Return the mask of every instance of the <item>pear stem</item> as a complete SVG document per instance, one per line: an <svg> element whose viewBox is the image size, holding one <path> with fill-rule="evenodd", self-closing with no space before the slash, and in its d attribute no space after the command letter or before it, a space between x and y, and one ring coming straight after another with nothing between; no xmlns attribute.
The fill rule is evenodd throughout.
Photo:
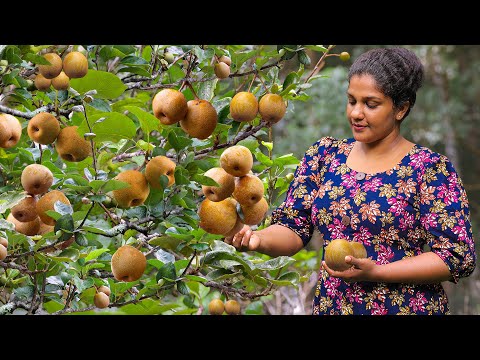
<svg viewBox="0 0 480 360"><path fill-rule="evenodd" d="M256 72L253 77L251 82L247 91L250 92L251 90L251 86L252 88L253 83L256 78L258 74L258 72Z"/></svg>
<svg viewBox="0 0 480 360"><path fill-rule="evenodd" d="M95 172L94 178L96 181L97 177L97 168L95 151L94 142L92 138L91 137L90 141L92 153L93 163L94 170ZM86 111L86 104L84 100L83 103L83 112L85 116L86 122L90 132L92 133L93 131L91 126L88 120L88 117Z"/></svg>
<svg viewBox="0 0 480 360"><path fill-rule="evenodd" d="M187 86L189 87L193 94L196 100L199 100L199 98L192 85L189 81L186 81Z"/></svg>
<svg viewBox="0 0 480 360"><path fill-rule="evenodd" d="M328 54L335 46L336 45L329 45L326 52L323 54L316 64L314 68L310 74L308 76L304 82L305 83L307 83L313 75L315 75L319 70L320 72L321 68L320 66L322 62L326 58Z"/></svg>
<svg viewBox="0 0 480 360"><path fill-rule="evenodd" d="M42 163L42 159L43 153L42 145L39 143L38 145L40 153L40 157L39 161L40 159L40 164Z"/></svg>

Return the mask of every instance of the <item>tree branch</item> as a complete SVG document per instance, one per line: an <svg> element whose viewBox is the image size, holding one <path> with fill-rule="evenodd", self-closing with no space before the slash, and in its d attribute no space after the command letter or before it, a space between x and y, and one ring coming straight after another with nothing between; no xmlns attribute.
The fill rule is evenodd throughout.
<svg viewBox="0 0 480 360"><path fill-rule="evenodd" d="M0 112L27 119L31 119L32 118L36 115L41 112L54 112L55 108L54 104L49 104L47 105L39 108L33 111L24 112L18 111L20 110L10 109L9 107L2 105L0 105ZM62 115L68 116L68 114L72 111L70 110L64 110L60 109L59 112Z"/></svg>
<svg viewBox="0 0 480 360"><path fill-rule="evenodd" d="M6 269L8 268L15 269L19 270L22 274L23 273L31 275L34 275L39 273L43 273L48 271L48 269L38 270L30 270L27 268L23 266L15 264L14 262L8 262L0 261L0 266Z"/></svg>

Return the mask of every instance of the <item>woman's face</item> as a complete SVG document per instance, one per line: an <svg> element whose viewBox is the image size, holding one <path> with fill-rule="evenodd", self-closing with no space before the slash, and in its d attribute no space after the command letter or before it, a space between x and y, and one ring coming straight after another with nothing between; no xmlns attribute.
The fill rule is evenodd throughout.
<svg viewBox="0 0 480 360"><path fill-rule="evenodd" d="M355 139L360 142L369 143L381 140L388 136L394 136L399 133L399 125L405 111L394 110L392 98L386 96L376 88L376 84L374 78L370 75L355 75L350 79L350 83L347 91L348 101L346 109L346 113Z"/></svg>

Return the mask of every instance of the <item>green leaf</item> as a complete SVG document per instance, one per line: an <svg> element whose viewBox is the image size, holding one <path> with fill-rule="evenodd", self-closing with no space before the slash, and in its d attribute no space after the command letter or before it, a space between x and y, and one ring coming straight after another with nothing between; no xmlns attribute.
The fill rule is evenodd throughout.
<svg viewBox="0 0 480 360"><path fill-rule="evenodd" d="M65 305L55 300L51 300L43 304L43 306L46 311L51 314L55 312L63 309Z"/></svg>
<svg viewBox="0 0 480 360"><path fill-rule="evenodd" d="M136 116L140 123L141 128L145 134L149 134L155 130L161 130L162 126L160 122L156 117L149 113L143 110L136 106L124 106L124 108Z"/></svg>
<svg viewBox="0 0 480 360"><path fill-rule="evenodd" d="M3 214L6 210L11 208L18 204L23 199L28 195L24 192L13 191L11 192L7 192L0 194L2 195L2 199L0 201L0 214Z"/></svg>
<svg viewBox="0 0 480 360"><path fill-rule="evenodd" d="M117 142L123 139L132 139L136 133L136 127L132 119L125 115L115 112L104 112L102 113L98 113L93 115L88 118L88 122L92 125L92 132L96 134L95 142L101 142L108 141ZM85 120L79 126L78 132L82 137L84 133L91 132ZM102 118L105 119L100 122L96 121Z"/></svg>
<svg viewBox="0 0 480 360"><path fill-rule="evenodd" d="M216 85L218 81L218 78L215 78L214 80L201 82L198 89L197 94L198 95L200 99L202 99L206 100L210 102L213 98L214 96L214 92Z"/></svg>
<svg viewBox="0 0 480 360"><path fill-rule="evenodd" d="M278 166L283 167L287 165L297 165L301 162L291 153L276 158L274 159L273 164L277 165Z"/></svg>
<svg viewBox="0 0 480 360"><path fill-rule="evenodd" d="M123 72L127 72L137 74L146 77L151 78L151 76L150 72L143 68L139 66L129 66L121 68L117 71L118 73Z"/></svg>
<svg viewBox="0 0 480 360"><path fill-rule="evenodd" d="M27 53L25 56L25 60L32 62L33 64L42 65L50 65L50 62L46 60L43 56L41 56L31 53Z"/></svg>
<svg viewBox="0 0 480 360"><path fill-rule="evenodd" d="M97 249L90 252L85 259L85 261L89 261L97 258L102 254L109 251L109 250L105 248L100 248L102 249Z"/></svg>
<svg viewBox="0 0 480 360"><path fill-rule="evenodd" d="M75 240L78 245L82 246L86 246L88 245L88 241L86 237L83 233L77 232L75 234Z"/></svg>
<svg viewBox="0 0 480 360"><path fill-rule="evenodd" d="M165 279L170 281L174 281L176 278L176 272L174 263L170 262L165 264L159 269L159 270L156 276L156 280Z"/></svg>
<svg viewBox="0 0 480 360"><path fill-rule="evenodd" d="M173 148L178 152L178 151L183 150L192 144L192 139L188 138L189 137L177 135L175 131L170 131L167 137L168 141Z"/></svg>
<svg viewBox="0 0 480 360"><path fill-rule="evenodd" d="M56 261L63 262L76 261L78 258L80 253L77 249L70 248L66 249L56 256L51 257Z"/></svg>
<svg viewBox="0 0 480 360"><path fill-rule="evenodd" d="M274 258L258 264L255 264L255 268L262 270L269 270L267 271L279 269L292 263L296 261L292 258L287 256L281 256Z"/></svg>
<svg viewBox="0 0 480 360"><path fill-rule="evenodd" d="M177 246L184 240L176 238L172 236L165 236L167 235L163 236L157 237L149 241L149 244L156 246L160 246L162 248L172 250L176 250Z"/></svg>
<svg viewBox="0 0 480 360"><path fill-rule="evenodd" d="M62 215L58 220L57 218L54 228L55 233L59 230L63 230L69 232L73 232L74 228L74 223L72 215L68 214L64 214L66 215ZM63 239L66 240L68 239Z"/></svg>
<svg viewBox="0 0 480 360"><path fill-rule="evenodd" d="M210 248L208 243L196 243L194 244L190 244L189 246L193 249L197 250L198 251L204 251Z"/></svg>
<svg viewBox="0 0 480 360"><path fill-rule="evenodd" d="M130 187L130 184L125 182L113 179L109 179L101 188L101 189L103 193L107 193L111 191L125 188Z"/></svg>
<svg viewBox="0 0 480 360"><path fill-rule="evenodd" d="M147 61L144 59L140 57L134 56L125 56L120 62L121 64L130 65L148 65Z"/></svg>
<svg viewBox="0 0 480 360"><path fill-rule="evenodd" d="M291 73L287 75L283 83L283 84L282 88L285 89L290 85L294 83L297 77L297 74L295 72L291 72Z"/></svg>
<svg viewBox="0 0 480 360"><path fill-rule="evenodd" d="M112 110L109 103L106 101L102 99L94 98L92 102L87 105L90 106L102 112L111 112Z"/></svg>
<svg viewBox="0 0 480 360"><path fill-rule="evenodd" d="M298 58L300 63L306 66L308 66L312 63L311 62L310 58L304 50L300 50L299 52L298 50Z"/></svg>
<svg viewBox="0 0 480 360"><path fill-rule="evenodd" d="M290 271L292 272L287 272L283 274L277 279L269 279L270 282L277 286L283 286L294 285L298 284L300 277L300 275L296 272Z"/></svg>
<svg viewBox="0 0 480 360"><path fill-rule="evenodd" d="M54 210L57 212L62 215L72 215L73 213L73 209L71 205L70 204L66 204L62 202L57 200L54 204Z"/></svg>
<svg viewBox="0 0 480 360"><path fill-rule="evenodd" d="M195 275L185 275L185 278L191 281L195 281L197 282L204 283L208 281L206 278Z"/></svg>
<svg viewBox="0 0 480 360"><path fill-rule="evenodd" d="M220 187L220 183L219 185L216 181L209 177L202 175L198 174L194 174L192 177L192 179L201 185L211 186Z"/></svg>
<svg viewBox="0 0 480 360"><path fill-rule="evenodd" d="M269 166L273 165L273 161L270 158L264 154L263 154L259 148L257 148L254 153L257 160L264 165Z"/></svg>
<svg viewBox="0 0 480 360"><path fill-rule="evenodd" d="M245 311L245 315L263 315L264 313L264 306L262 301L255 301L247 305Z"/></svg>
<svg viewBox="0 0 480 360"><path fill-rule="evenodd" d="M305 45L305 48L318 52L323 52L324 54L327 50L328 49L321 45Z"/></svg>
<svg viewBox="0 0 480 360"><path fill-rule="evenodd" d="M188 295L190 292L189 288L188 287L185 283L184 281L179 280L176 284L177 289L180 293L184 295Z"/></svg>
<svg viewBox="0 0 480 360"><path fill-rule="evenodd" d="M82 78L70 79L70 86L80 93L83 94L88 91L92 90L96 90L97 92L95 96L100 98L109 99L113 99L119 97L127 88L117 76L108 72L89 69L87 74Z"/></svg>
<svg viewBox="0 0 480 360"><path fill-rule="evenodd" d="M203 259L203 263L208 264L214 264L220 260L233 260L241 264L248 273L252 276L256 271L253 270L254 265L250 261L242 259L241 257L236 254L231 253L223 251L213 251L206 253Z"/></svg>

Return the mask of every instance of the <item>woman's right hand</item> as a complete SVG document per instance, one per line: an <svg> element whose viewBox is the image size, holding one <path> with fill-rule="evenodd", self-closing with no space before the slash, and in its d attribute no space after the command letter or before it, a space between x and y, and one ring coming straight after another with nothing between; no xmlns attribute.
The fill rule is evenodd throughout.
<svg viewBox="0 0 480 360"><path fill-rule="evenodd" d="M225 237L224 242L235 247L239 251L256 251L260 245L260 238L248 225L244 225L242 229L233 236Z"/></svg>

